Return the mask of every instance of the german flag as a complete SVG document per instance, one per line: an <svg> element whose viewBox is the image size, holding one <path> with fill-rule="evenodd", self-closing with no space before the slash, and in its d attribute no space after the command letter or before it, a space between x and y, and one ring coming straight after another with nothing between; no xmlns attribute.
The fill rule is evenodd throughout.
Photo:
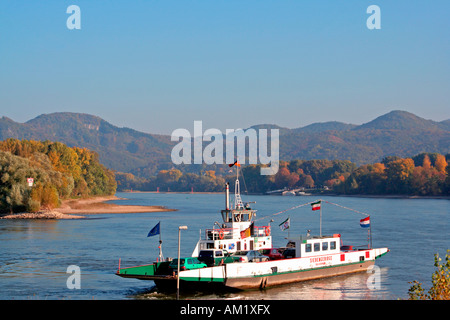
<svg viewBox="0 0 450 320"><path fill-rule="evenodd" d="M240 235L242 239L248 237L250 237L254 232L254 222L252 222L252 224L246 229L240 232Z"/></svg>
<svg viewBox="0 0 450 320"><path fill-rule="evenodd" d="M241 167L241 166L238 160L236 160L233 164L229 164L229 167L231 167L235 165L239 167Z"/></svg>
<svg viewBox="0 0 450 320"><path fill-rule="evenodd" d="M312 209L313 211L318 210L322 209L321 208L321 202L319 199L319 201L312 203L311 204Z"/></svg>

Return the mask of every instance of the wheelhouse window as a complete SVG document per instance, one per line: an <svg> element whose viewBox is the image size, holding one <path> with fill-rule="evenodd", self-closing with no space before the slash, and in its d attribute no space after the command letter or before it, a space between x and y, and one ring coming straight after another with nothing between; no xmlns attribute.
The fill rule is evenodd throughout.
<svg viewBox="0 0 450 320"><path fill-rule="evenodd" d="M320 251L320 243L314 243L314 252Z"/></svg>
<svg viewBox="0 0 450 320"><path fill-rule="evenodd" d="M331 241L330 244L330 249L332 250L336 249L336 241Z"/></svg>
<svg viewBox="0 0 450 320"><path fill-rule="evenodd" d="M324 251L328 250L328 242L322 242L322 251Z"/></svg>
<svg viewBox="0 0 450 320"><path fill-rule="evenodd" d="M312 250L312 245L309 243L308 242L305 246L305 252L311 252Z"/></svg>

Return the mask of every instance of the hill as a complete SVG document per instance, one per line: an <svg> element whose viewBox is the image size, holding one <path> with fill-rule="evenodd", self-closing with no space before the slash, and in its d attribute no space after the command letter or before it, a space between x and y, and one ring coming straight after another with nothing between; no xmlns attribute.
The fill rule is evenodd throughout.
<svg viewBox="0 0 450 320"><path fill-rule="evenodd" d="M291 134L284 136L280 141L280 156L283 160L298 159L331 159L350 160L358 165L380 161L383 157L393 155L401 157L408 157L425 152L436 152L444 154L450 153L450 132L446 122L437 122L421 118L411 113L403 111L392 111L369 122L358 126L348 127L341 126L341 130L324 130L317 132L312 132L296 129L291 130Z"/></svg>
<svg viewBox="0 0 450 320"><path fill-rule="evenodd" d="M408 157L425 152L445 154L450 153L450 120L438 122L424 119L406 111L392 111L362 125L354 125L335 121L311 124L300 128L290 129L271 124L264 124L253 126L254 129L267 129L276 128L280 130L280 160L305 159L330 159L349 160L357 165L378 162L384 157L393 155L401 157ZM96 151L102 164L117 171L133 173L137 176L146 177L153 176L161 170L174 167L170 157L172 147L177 143L171 141L169 135L148 134L128 128L117 127L98 117L86 114L64 112L41 115L24 123L18 123L6 117L0 118L0 140L11 138L59 141L68 145L81 147ZM194 171L205 170L205 166L200 165L178 166L183 171Z"/></svg>
<svg viewBox="0 0 450 320"><path fill-rule="evenodd" d="M424 131L433 130L437 130L441 129L445 130L445 126L438 122L435 122L431 120L427 120L408 112L399 110L395 110L390 112L375 119L365 124L359 126L355 129L359 131L364 130L372 129L381 130L426 130Z"/></svg>
<svg viewBox="0 0 450 320"><path fill-rule="evenodd" d="M6 117L0 118L0 141L9 138L58 141L68 145L81 147L96 151L99 155L100 161L107 167L119 171L128 172L132 170L137 171L142 167L144 172L146 168L157 164L157 167L171 166L170 152L174 144L170 140L170 136L147 134L128 128L119 128L96 116L85 114L64 112L60 113L44 114L22 124L17 123Z"/></svg>
<svg viewBox="0 0 450 320"><path fill-rule="evenodd" d="M317 133L329 131L346 131L354 128L357 125L350 124L334 121L330 121L328 122L318 123L314 123L301 128L293 129L292 131L296 133Z"/></svg>

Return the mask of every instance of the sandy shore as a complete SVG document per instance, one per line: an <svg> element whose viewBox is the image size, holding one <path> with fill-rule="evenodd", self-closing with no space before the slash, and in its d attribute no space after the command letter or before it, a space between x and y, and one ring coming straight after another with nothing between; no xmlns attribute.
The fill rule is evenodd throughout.
<svg viewBox="0 0 450 320"><path fill-rule="evenodd" d="M100 197L85 199L67 200L63 201L62 205L57 209L60 212L66 214L102 214L109 213L107 214L116 213L131 213L154 212L171 211L175 211L175 209L170 209L163 206L149 206L127 205L123 205L111 203L106 203L106 201L115 200L124 200L115 196L111 196L109 197Z"/></svg>
<svg viewBox="0 0 450 320"><path fill-rule="evenodd" d="M64 200L60 207L53 210L45 210L34 213L23 213L5 214L0 217L0 219L74 219L85 218L81 215L102 214L125 213L163 212L168 211L174 211L177 209L171 209L161 206L149 206L127 205L123 205L111 203L107 203L106 201L115 200L122 200L114 195L109 197L99 197L84 199L78 199Z"/></svg>

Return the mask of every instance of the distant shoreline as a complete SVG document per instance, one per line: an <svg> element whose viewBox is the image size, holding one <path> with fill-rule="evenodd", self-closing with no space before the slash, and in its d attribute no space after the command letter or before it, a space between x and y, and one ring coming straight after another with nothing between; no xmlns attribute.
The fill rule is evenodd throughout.
<svg viewBox="0 0 450 320"><path fill-rule="evenodd" d="M390 199L437 199L450 200L450 196L426 196L406 195L349 195L341 194L343 195L337 194L329 194L328 196L352 197L359 198L369 198Z"/></svg>
<svg viewBox="0 0 450 320"><path fill-rule="evenodd" d="M222 194L225 192L218 192L220 191L214 192L211 191L207 192L201 192L183 191L143 191L135 190L137 191L132 191L126 190L128 191L119 191L117 192L124 193L142 193L169 194Z"/></svg>
<svg viewBox="0 0 450 320"><path fill-rule="evenodd" d="M313 194L315 193L306 196L315 196L319 197L321 196L344 197L367 198L394 199L439 199L450 200L450 196L427 196L405 195L370 195L356 194L352 195L348 194L337 194L333 193L327 194ZM225 192L198 192L184 191L186 192L178 191L141 191L138 190L134 191L117 191L123 193L143 193L176 194L222 194ZM275 194L253 193L245 193L245 195L258 195L279 196L283 196L280 194ZM298 197L305 197L303 196L295 196Z"/></svg>
<svg viewBox="0 0 450 320"><path fill-rule="evenodd" d="M84 215L102 214L135 213L162 212L176 211L176 209L170 209L163 206L122 205L107 202L107 201L116 200L123 200L123 198L119 198L116 196L107 196L105 197L98 197L82 199L73 199L63 200L61 206L52 210L44 210L34 213L23 213L1 214L0 219L81 219L86 217Z"/></svg>
<svg viewBox="0 0 450 320"><path fill-rule="evenodd" d="M177 211L177 209L172 209L162 206L122 205L107 202L114 200L126 200L115 196L109 196L89 198L63 200L61 206L52 210L42 210L35 213L27 213L29 212L8 214L6 213L0 214L0 219L83 219L86 215L105 214L139 213L160 212L164 212ZM435 199L450 200L450 196L419 196L397 195L357 195L321 194L313 194L310 196L323 196L344 197L367 198L390 199ZM182 194L222 194L222 192L173 192L139 191L120 191L124 193L141 193ZM282 196L280 195L269 195L272 196ZM265 195L263 194L253 194L256 195ZM297 196L300 198L304 196Z"/></svg>

